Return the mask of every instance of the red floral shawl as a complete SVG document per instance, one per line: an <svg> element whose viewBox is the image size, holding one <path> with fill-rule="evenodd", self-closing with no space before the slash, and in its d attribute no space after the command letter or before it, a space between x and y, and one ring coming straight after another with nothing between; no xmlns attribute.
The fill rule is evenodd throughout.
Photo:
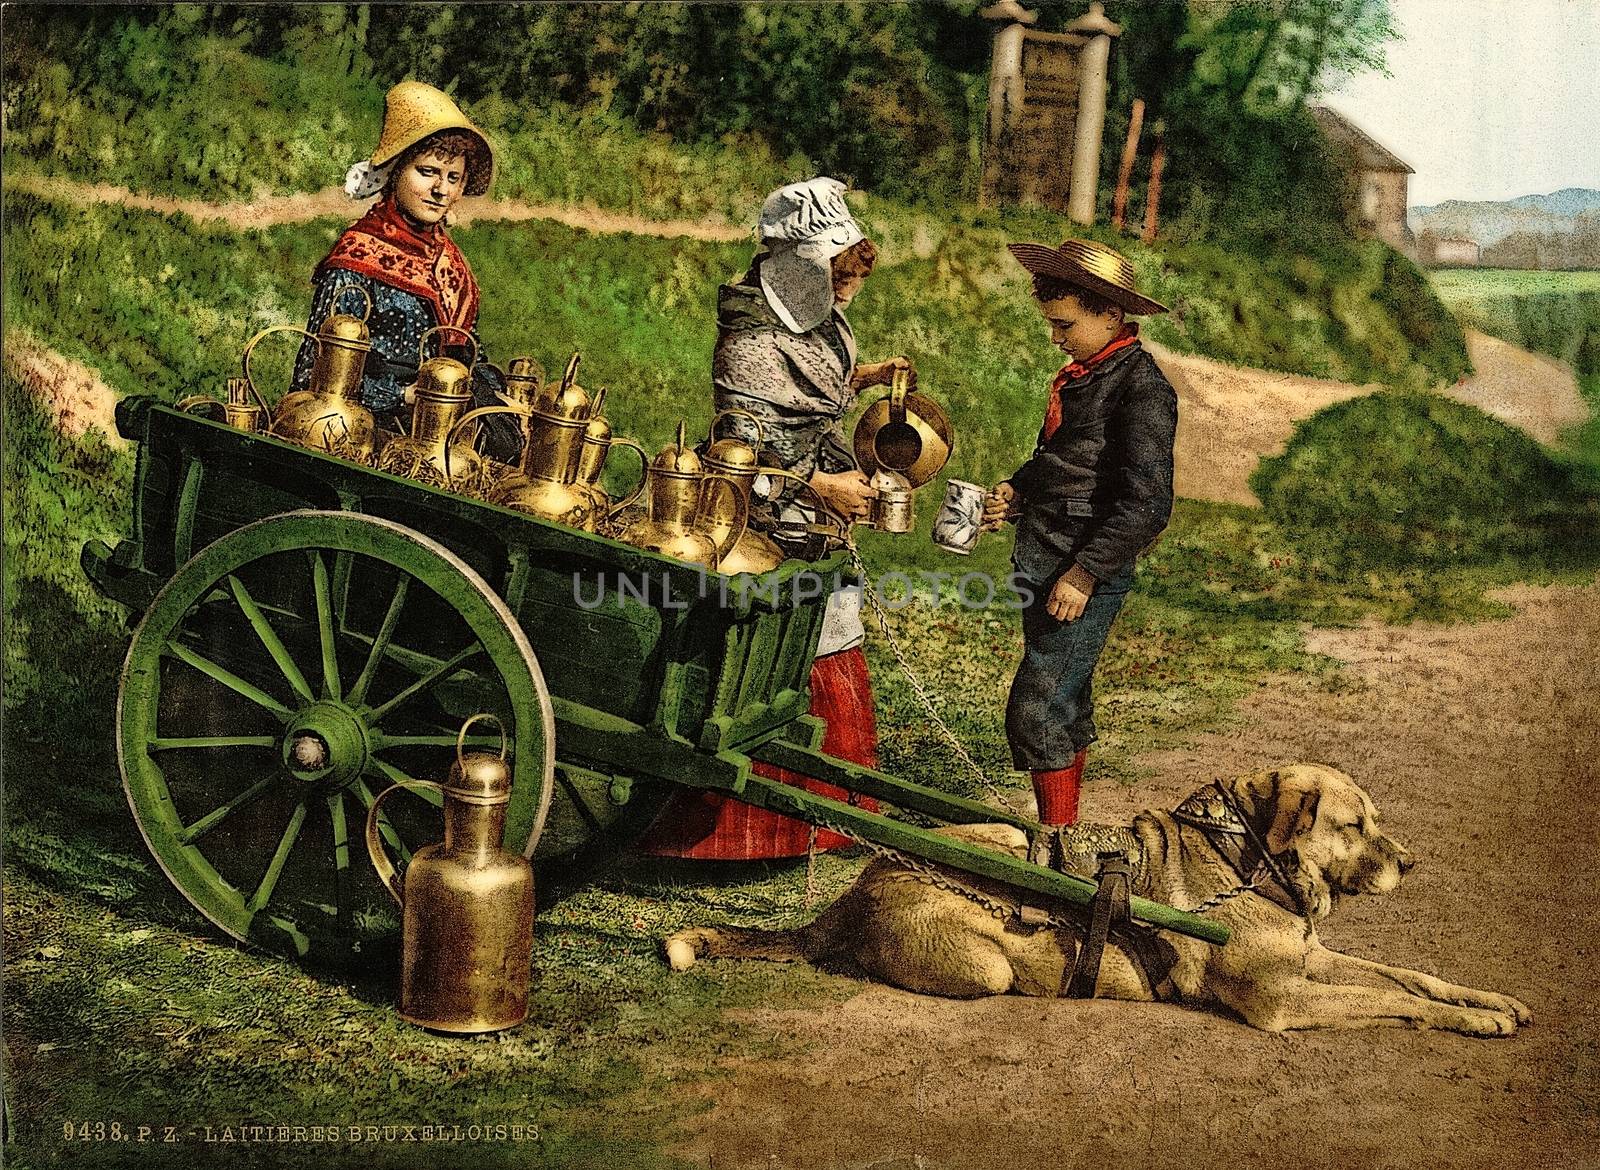
<svg viewBox="0 0 1600 1170"><path fill-rule="evenodd" d="M342 234L317 271L333 268L353 271L420 297L432 304L439 324L471 329L475 325L479 304L478 285L463 254L439 224L419 232L403 218L390 195L385 195Z"/></svg>

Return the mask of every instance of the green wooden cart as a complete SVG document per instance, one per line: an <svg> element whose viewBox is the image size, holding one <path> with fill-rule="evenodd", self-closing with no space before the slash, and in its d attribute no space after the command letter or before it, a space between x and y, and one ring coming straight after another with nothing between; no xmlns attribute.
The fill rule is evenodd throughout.
<svg viewBox="0 0 1600 1170"><path fill-rule="evenodd" d="M514 781L505 844L533 858L546 902L631 845L677 788L715 789L923 860L998 879L1053 902L1086 905L1095 885L753 774L753 760L793 768L937 822L1027 821L978 803L830 757L819 750L823 725L808 713L807 686L825 602L803 583L850 572L843 552L814 563L790 562L760 578L727 578L663 557L137 398L118 406L118 430L140 444L128 540L86 545L82 566L99 589L138 615L120 684L116 749L138 828L167 875L196 907L229 935L286 955L339 965L366 958L398 929L387 894L350 848L378 791L403 778L442 776L464 717L490 711L508 728ZM400 858L439 834L436 794L421 789L386 802L382 831ZM1221 944L1227 933L1219 924L1136 898L1135 919Z"/></svg>

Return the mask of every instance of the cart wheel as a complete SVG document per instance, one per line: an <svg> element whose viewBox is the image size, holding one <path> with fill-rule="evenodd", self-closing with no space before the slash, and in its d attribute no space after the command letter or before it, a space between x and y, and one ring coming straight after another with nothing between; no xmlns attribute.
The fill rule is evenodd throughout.
<svg viewBox="0 0 1600 1170"><path fill-rule="evenodd" d="M124 786L142 835L169 878L200 911L233 937L288 956L336 964L365 960L398 930L398 910L362 855L363 824L378 791L408 777L442 780L454 755L457 729L468 714L497 714L508 732L513 782L505 837L506 847L532 856L552 800L555 716L534 652L505 604L467 563L441 545L395 522L354 513L303 511L254 522L213 543L181 567L157 595L133 634L119 692L118 755ZM379 819L391 849L402 860L443 835L438 793L425 790L396 794ZM499 736L484 735L467 743L499 746Z"/></svg>

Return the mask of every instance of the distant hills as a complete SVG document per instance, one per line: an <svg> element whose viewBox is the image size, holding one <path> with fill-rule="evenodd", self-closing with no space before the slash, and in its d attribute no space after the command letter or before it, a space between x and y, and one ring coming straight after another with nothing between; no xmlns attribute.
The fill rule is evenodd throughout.
<svg viewBox="0 0 1600 1170"><path fill-rule="evenodd" d="M1550 193L1529 195L1501 201L1472 201L1450 200L1435 205L1411 207L1408 218L1426 260L1425 234L1433 239L1462 238L1476 242L1482 250L1481 265L1499 267L1600 268L1600 189L1568 188Z"/></svg>

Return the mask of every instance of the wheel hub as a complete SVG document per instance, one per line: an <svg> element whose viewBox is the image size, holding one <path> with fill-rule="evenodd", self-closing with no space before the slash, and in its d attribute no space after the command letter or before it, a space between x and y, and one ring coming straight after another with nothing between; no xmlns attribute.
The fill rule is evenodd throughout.
<svg viewBox="0 0 1600 1170"><path fill-rule="evenodd" d="M361 775L369 761L371 745L365 722L354 709L336 701L325 700L310 705L298 712L287 728L281 744L282 761L289 773L304 784L323 783L338 786L348 785Z"/></svg>

